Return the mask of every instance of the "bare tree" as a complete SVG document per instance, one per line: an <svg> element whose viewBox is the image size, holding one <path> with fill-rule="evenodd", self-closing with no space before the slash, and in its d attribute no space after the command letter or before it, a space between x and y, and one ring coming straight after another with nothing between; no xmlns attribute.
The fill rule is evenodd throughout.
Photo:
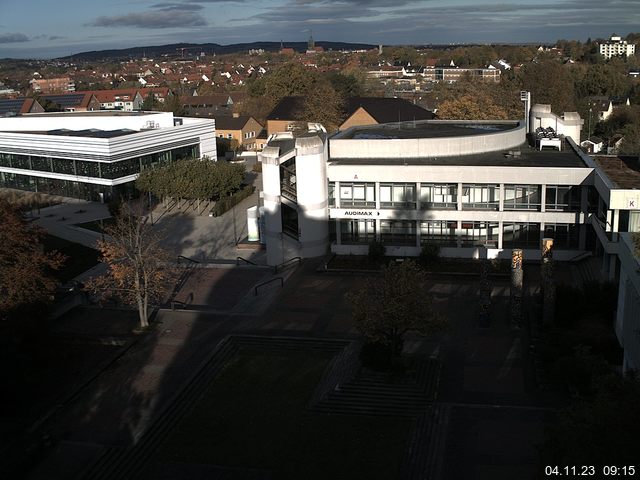
<svg viewBox="0 0 640 480"><path fill-rule="evenodd" d="M103 298L114 297L121 299L125 303L137 307L139 315L140 327L148 327L149 305L161 300L171 286L177 271L171 266L169 253L162 247L162 238L141 214L142 208L135 208L136 214L125 206L117 217L114 225L105 228L107 235L104 240L98 241L98 248L102 255L101 261L109 267L107 274L91 279L88 287Z"/></svg>

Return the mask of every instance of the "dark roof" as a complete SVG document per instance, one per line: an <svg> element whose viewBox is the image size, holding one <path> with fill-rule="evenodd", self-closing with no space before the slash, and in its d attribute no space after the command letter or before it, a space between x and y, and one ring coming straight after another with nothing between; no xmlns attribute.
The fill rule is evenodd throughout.
<svg viewBox="0 0 640 480"><path fill-rule="evenodd" d="M511 167L556 168L560 167L569 168L587 168L587 166L576 153L567 151L562 152L554 151L538 151L523 144L520 148L521 156L506 156L504 152L492 152L469 155L429 158L330 158L330 162L346 165L440 165L454 165L474 167L490 166Z"/></svg>
<svg viewBox="0 0 640 480"><path fill-rule="evenodd" d="M77 107L81 105L85 98L86 94L82 93L76 94L70 94L48 95L44 95L41 97L43 100L47 100L64 108L70 108Z"/></svg>
<svg viewBox="0 0 640 480"><path fill-rule="evenodd" d="M362 126L357 126L340 132L333 138L340 139L404 139L427 138L466 137L474 135L484 135L494 132L506 131L517 127L517 122L502 121L493 123L488 121L468 122L442 122L437 120L433 122L427 121L415 122L411 121L399 123Z"/></svg>
<svg viewBox="0 0 640 480"><path fill-rule="evenodd" d="M244 127L251 117L252 116L240 116L236 117L230 116L216 116L215 118L216 130L240 130Z"/></svg>
<svg viewBox="0 0 640 480"><path fill-rule="evenodd" d="M182 104L186 106L192 106L196 107L205 106L224 106L228 105L231 97L229 94L212 94L214 95L198 96L184 96L180 98Z"/></svg>
<svg viewBox="0 0 640 480"><path fill-rule="evenodd" d="M436 118L433 113L406 100L398 98L366 97L349 97L345 103L345 112L343 116L343 121L350 117L358 108L362 107L379 123L388 123L402 121L425 120ZM289 96L283 98L269 114L266 120L299 120L304 109L305 97L299 96Z"/></svg>
<svg viewBox="0 0 640 480"><path fill-rule="evenodd" d="M609 179L614 183L617 188L624 189L640 189L640 161L635 157L611 156L593 156L596 162L604 172Z"/></svg>
<svg viewBox="0 0 640 480"><path fill-rule="evenodd" d="M282 99L274 108L268 116L266 120L295 120L299 119L304 109L304 105L305 97L299 96L287 96Z"/></svg>
<svg viewBox="0 0 640 480"><path fill-rule="evenodd" d="M400 121L429 120L435 118L433 112L427 110L406 100L399 98L361 97L352 97L347 99L345 120L348 118L361 107L379 123L391 123Z"/></svg>
<svg viewBox="0 0 640 480"><path fill-rule="evenodd" d="M90 129L81 130L57 129L56 130L42 131L21 131L16 133L25 134L50 135L61 136L81 137L100 138L113 138L131 134L134 133L138 133L135 130L125 129L108 130Z"/></svg>
<svg viewBox="0 0 640 480"><path fill-rule="evenodd" d="M22 108L26 100L25 96L20 98L12 99L0 99L0 117L8 114L16 114L20 113Z"/></svg>

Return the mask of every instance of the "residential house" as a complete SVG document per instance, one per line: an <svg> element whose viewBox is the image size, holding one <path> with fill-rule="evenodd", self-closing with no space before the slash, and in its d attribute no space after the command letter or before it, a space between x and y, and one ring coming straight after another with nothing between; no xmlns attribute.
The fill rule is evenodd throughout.
<svg viewBox="0 0 640 480"><path fill-rule="evenodd" d="M53 95L43 95L39 97L39 101L46 110L52 110L72 112L77 112L96 111L100 110L100 103L92 93L77 93L72 93Z"/></svg>
<svg viewBox="0 0 640 480"><path fill-rule="evenodd" d="M40 79L33 79L29 82L33 91L37 93L49 94L56 93L72 92L75 91L75 83L70 77L61 77L60 78Z"/></svg>
<svg viewBox="0 0 640 480"><path fill-rule="evenodd" d="M21 97L13 99L0 99L0 117L7 116L14 116L19 114L32 113L39 113L44 112L44 109L36 99L25 97Z"/></svg>
<svg viewBox="0 0 640 480"><path fill-rule="evenodd" d="M216 134L218 138L230 141L235 140L241 146L243 150L257 151L257 138L263 129L262 125L250 116L233 115L233 116L224 115L215 117L216 125Z"/></svg>

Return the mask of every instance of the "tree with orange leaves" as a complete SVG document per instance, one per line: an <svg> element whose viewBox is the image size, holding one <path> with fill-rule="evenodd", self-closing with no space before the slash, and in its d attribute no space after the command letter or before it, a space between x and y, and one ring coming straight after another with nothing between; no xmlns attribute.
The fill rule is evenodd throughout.
<svg viewBox="0 0 640 480"><path fill-rule="evenodd" d="M105 228L106 235L104 240L98 241L98 249L101 253L101 261L108 266L108 271L105 275L91 279L88 285L90 289L104 299L115 297L127 304L137 307L141 328L148 327L149 306L163 298L175 277L176 271L171 267L169 253L161 246L162 238L147 221L145 217L123 206L113 225Z"/></svg>
<svg viewBox="0 0 640 480"><path fill-rule="evenodd" d="M50 275L51 271L60 268L65 260L64 256L56 252L45 253L42 248L41 241L44 232L35 225L24 220L21 215L19 210L7 202L0 199L0 267L0 318L23 305L47 301L57 285L57 280Z"/></svg>

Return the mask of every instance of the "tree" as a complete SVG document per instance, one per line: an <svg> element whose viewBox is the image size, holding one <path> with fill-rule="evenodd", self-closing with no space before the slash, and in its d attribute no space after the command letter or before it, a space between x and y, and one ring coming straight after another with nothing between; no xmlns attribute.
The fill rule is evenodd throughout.
<svg viewBox="0 0 640 480"><path fill-rule="evenodd" d="M506 111L500 107L494 104L491 96L479 95L465 95L455 99L442 102L438 109L438 117L442 119L459 120L505 120L509 119Z"/></svg>
<svg viewBox="0 0 640 480"><path fill-rule="evenodd" d="M145 98L141 106L141 110L146 111L157 111L161 110L161 105L160 103L152 92L149 92Z"/></svg>
<svg viewBox="0 0 640 480"><path fill-rule="evenodd" d="M88 285L90 289L103 298L115 297L120 299L125 303L137 307L141 328L148 327L149 305L163 298L175 277L175 270L169 266L169 253L161 246L162 238L145 220L141 214L141 204L140 202L137 215L124 205L114 224L104 229L107 235L104 240L98 241L98 248L102 256L101 261L107 265L109 271L103 276L92 278Z"/></svg>
<svg viewBox="0 0 640 480"><path fill-rule="evenodd" d="M41 242L43 231L31 223L26 222L22 217L18 209L0 199L0 244L2 248L0 252L0 315L5 315L24 305L48 300L51 294L57 285L57 281L50 275L51 271L60 268L64 262L64 257L58 253L43 253Z"/></svg>
<svg viewBox="0 0 640 480"><path fill-rule="evenodd" d="M530 91L533 103L550 104L553 112L561 115L565 112L575 110L574 99L574 82L567 68L557 61L553 60L545 60L537 63L528 64L524 69L522 80L524 89Z"/></svg>
<svg viewBox="0 0 640 480"><path fill-rule="evenodd" d="M426 273L414 262L409 260L399 264L391 264L383 270L381 277L368 278L363 288L350 292L347 297L352 304L352 313L356 328L370 343L386 345L392 363L401 355L404 336L409 332L415 332L424 335L432 334L443 329L446 323L445 319L433 310L431 296L426 293Z"/></svg>

